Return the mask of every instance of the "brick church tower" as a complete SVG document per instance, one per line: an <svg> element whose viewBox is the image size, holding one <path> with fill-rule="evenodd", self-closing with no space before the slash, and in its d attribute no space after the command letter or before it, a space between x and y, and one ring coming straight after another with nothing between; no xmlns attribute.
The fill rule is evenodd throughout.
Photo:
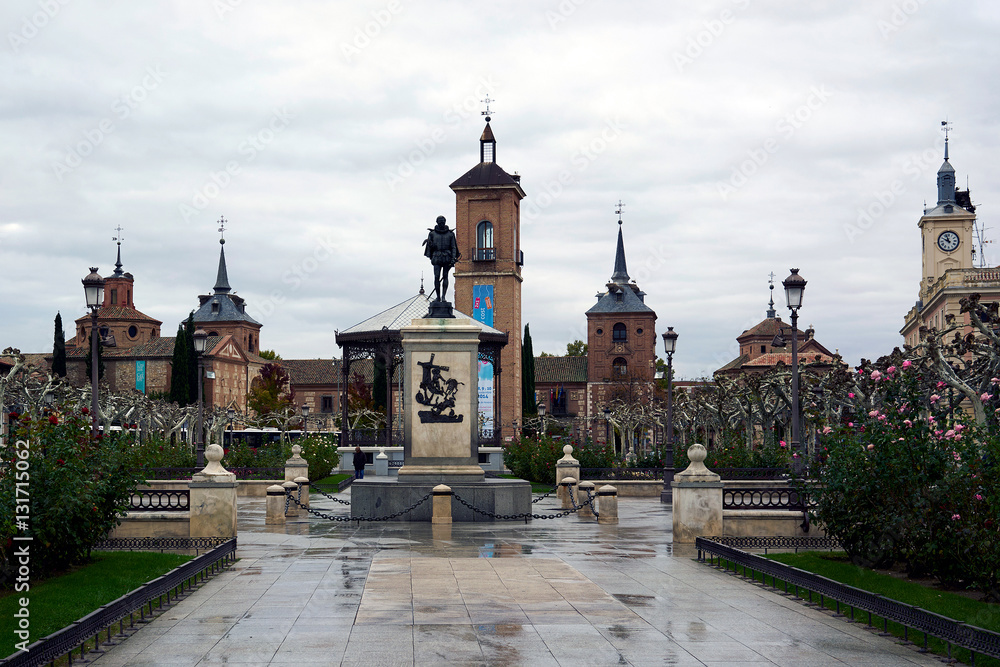
<svg viewBox="0 0 1000 667"><path fill-rule="evenodd" d="M621 218L618 219L619 228L613 276L606 285L606 290L597 294L597 303L586 312L588 327L588 351L587 388L588 415L598 415L615 393L624 389L651 394L655 371L656 349L657 338L655 332L656 313L644 303L645 294L627 273Z"/></svg>
<svg viewBox="0 0 1000 667"><path fill-rule="evenodd" d="M499 388L501 404L499 423L505 436L510 435L513 421L521 422L521 292L523 255L520 249L520 200L526 196L520 184L520 176L507 174L496 162L496 143L487 114L487 123L480 140L480 163L450 185L456 196L455 230L461 256L454 269L455 308L508 334L509 342L502 352Z"/></svg>

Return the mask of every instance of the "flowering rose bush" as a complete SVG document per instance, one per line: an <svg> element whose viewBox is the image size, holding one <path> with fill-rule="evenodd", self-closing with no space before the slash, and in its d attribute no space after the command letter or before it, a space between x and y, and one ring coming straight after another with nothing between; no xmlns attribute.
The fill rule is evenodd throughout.
<svg viewBox="0 0 1000 667"><path fill-rule="evenodd" d="M26 416L21 418L10 442L21 440L28 444L28 459L19 459L17 452L24 448L7 447L3 452L3 465L0 469L0 509L4 518L0 526L0 545L2 549L3 583L9 583L10 565L15 547L14 534L31 535L31 570L33 578L57 571L88 559L92 545L107 535L127 509L130 497L139 481L125 436L116 433L106 438L92 439L90 421L82 412L54 413L36 420ZM14 521L16 499L29 498L29 511L25 526L19 530Z"/></svg>
<svg viewBox="0 0 1000 667"><path fill-rule="evenodd" d="M615 460L613 448L609 445L599 445L589 441L582 443L576 439L564 438L557 440L548 434L538 438L522 436L504 444L504 464L516 476L523 479L544 484L555 484L555 464L563 455L563 447L567 444L573 445L574 450L572 454L580 463L581 468L601 468L614 467L621 464Z"/></svg>
<svg viewBox="0 0 1000 667"><path fill-rule="evenodd" d="M870 408L824 437L826 457L818 472L819 487L815 490L816 516L856 563L881 567L900 563L913 575L930 575L952 585L974 586L987 595L996 596L1000 558L1000 535L996 524L1000 503L997 434L969 423L960 410L950 416L933 383L926 382L911 362L879 369L863 368Z"/></svg>

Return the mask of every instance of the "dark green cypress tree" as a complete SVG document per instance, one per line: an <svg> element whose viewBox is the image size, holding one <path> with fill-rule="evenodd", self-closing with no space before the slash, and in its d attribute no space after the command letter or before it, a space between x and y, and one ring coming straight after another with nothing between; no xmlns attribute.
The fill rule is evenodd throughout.
<svg viewBox="0 0 1000 667"><path fill-rule="evenodd" d="M535 374L533 348L528 324L525 324L521 351L522 407L523 419L537 415L537 406L535 402Z"/></svg>
<svg viewBox="0 0 1000 667"><path fill-rule="evenodd" d="M186 336L182 325L179 325L173 351L171 374L171 387L169 399L181 406L190 404L189 385L188 358Z"/></svg>
<svg viewBox="0 0 1000 667"><path fill-rule="evenodd" d="M193 404L197 402L198 390L198 355L195 350L193 334L196 328L193 319L193 310L184 324L185 343L187 351L188 404Z"/></svg>
<svg viewBox="0 0 1000 667"><path fill-rule="evenodd" d="M66 376L66 354L65 335L62 324L61 314L57 312L54 324L54 335L52 372L61 378Z"/></svg>

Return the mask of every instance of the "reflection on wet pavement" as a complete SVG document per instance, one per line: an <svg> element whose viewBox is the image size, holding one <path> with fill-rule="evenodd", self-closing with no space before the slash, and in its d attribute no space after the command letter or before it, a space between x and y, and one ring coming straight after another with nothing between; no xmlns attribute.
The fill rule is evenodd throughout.
<svg viewBox="0 0 1000 667"><path fill-rule="evenodd" d="M283 526L264 526L264 499L239 500L239 562L94 662L99 665L230 664L455 665L723 665L938 664L935 660L842 621L694 562L694 548L672 546L670 511L655 499L619 499L619 525L601 525L571 517L548 521L437 525L401 522L360 523L296 517ZM347 508L314 494L312 506L328 513L347 514ZM556 511L558 500L549 497L537 505L540 511Z"/></svg>

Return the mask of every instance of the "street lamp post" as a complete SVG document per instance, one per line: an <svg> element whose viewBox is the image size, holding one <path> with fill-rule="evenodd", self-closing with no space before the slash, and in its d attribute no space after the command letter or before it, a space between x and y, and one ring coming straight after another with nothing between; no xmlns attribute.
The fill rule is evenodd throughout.
<svg viewBox="0 0 1000 667"><path fill-rule="evenodd" d="M801 475L804 468L804 459L801 452L800 433L799 371L798 366L798 332L797 325L798 311L802 305L804 289L807 281L798 274L799 269L793 267L789 276L782 283L785 290L787 305L791 312L792 344L792 434L791 449L793 453L793 461L792 470L797 475Z"/></svg>
<svg viewBox="0 0 1000 667"><path fill-rule="evenodd" d="M229 407L227 410L227 416L229 424L229 445L231 449L233 442L233 423L235 415L235 411L233 407Z"/></svg>
<svg viewBox="0 0 1000 667"><path fill-rule="evenodd" d="M537 403L537 411L540 417L542 426L542 436L546 435L546 406L544 402Z"/></svg>
<svg viewBox="0 0 1000 667"><path fill-rule="evenodd" d="M612 411L607 407L603 408L603 413L605 421L605 447L609 442L610 435L609 424L609 418Z"/></svg>
<svg viewBox="0 0 1000 667"><path fill-rule="evenodd" d="M82 281L85 291L87 307L91 310L91 402L92 436L96 438L98 431L98 418L99 414L98 395L98 372L99 368L98 347L100 343L98 329L98 311L103 303L104 279L97 273L98 267L90 267L90 273Z"/></svg>
<svg viewBox="0 0 1000 667"><path fill-rule="evenodd" d="M303 436L306 436L308 431L307 420L309 415L310 407L306 404L301 405L301 412L303 420Z"/></svg>
<svg viewBox="0 0 1000 667"><path fill-rule="evenodd" d="M199 328L193 334L194 346L198 361L197 366L198 374L197 391L198 413L196 450L197 456L197 465L200 469L205 466L204 457L204 431L203 427L204 421L203 384L203 354L206 349L208 335L203 329Z"/></svg>
<svg viewBox="0 0 1000 667"><path fill-rule="evenodd" d="M674 332L673 327L669 327L662 335L667 362L667 413L666 436L666 455L664 463L664 485L660 497L662 503L672 503L672 482L674 478L673 412L672 401L672 357L676 349L678 334Z"/></svg>

